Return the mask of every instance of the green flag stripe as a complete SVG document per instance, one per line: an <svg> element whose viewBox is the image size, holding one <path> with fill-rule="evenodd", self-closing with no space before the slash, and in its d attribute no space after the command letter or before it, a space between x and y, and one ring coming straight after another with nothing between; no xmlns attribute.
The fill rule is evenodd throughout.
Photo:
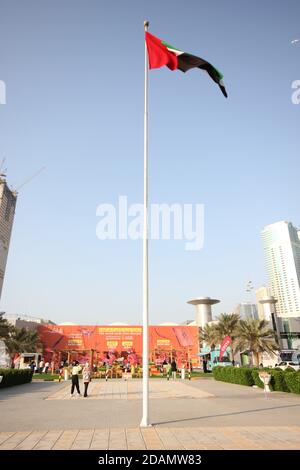
<svg viewBox="0 0 300 470"><path fill-rule="evenodd" d="M183 53L184 52L175 47L171 45L164 41L162 41L162 44L168 49L172 51L175 51L179 53Z"/></svg>

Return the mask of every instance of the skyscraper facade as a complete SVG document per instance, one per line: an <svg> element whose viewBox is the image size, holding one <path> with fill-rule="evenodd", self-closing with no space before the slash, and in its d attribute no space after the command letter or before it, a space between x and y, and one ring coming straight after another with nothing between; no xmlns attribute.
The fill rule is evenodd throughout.
<svg viewBox="0 0 300 470"><path fill-rule="evenodd" d="M243 320L252 319L258 319L258 315L257 308L256 304L251 302L240 302L242 303L238 304L235 310L235 313L239 314L241 319Z"/></svg>
<svg viewBox="0 0 300 470"><path fill-rule="evenodd" d="M281 221L265 227L262 232L262 236L270 293L277 299L276 310L277 317L280 321L281 336L287 340L287 347L295 347L295 345L300 345L300 231L289 222ZM292 340L294 338L294 345Z"/></svg>
<svg viewBox="0 0 300 470"><path fill-rule="evenodd" d="M0 299L1 297L6 266L8 253L12 229L14 218L17 197L17 193L9 189L6 182L4 178L0 176Z"/></svg>
<svg viewBox="0 0 300 470"><path fill-rule="evenodd" d="M270 291L268 287L264 286L262 286L255 290L256 298L256 302L258 314L258 318L261 320L269 320L269 318L265 318L265 314L263 306L259 301L269 296L270 295Z"/></svg>

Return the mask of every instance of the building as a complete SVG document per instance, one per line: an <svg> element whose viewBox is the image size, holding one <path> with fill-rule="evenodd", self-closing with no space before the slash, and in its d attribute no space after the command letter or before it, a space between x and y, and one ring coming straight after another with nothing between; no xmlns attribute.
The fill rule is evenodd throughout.
<svg viewBox="0 0 300 470"><path fill-rule="evenodd" d="M16 328L24 328L29 330L35 330L39 324L50 324L54 325L55 323L47 319L42 318L38 317L34 317L26 315L14 314L8 314L4 313L3 318L7 320L10 324Z"/></svg>
<svg viewBox="0 0 300 470"><path fill-rule="evenodd" d="M0 299L2 291L9 246L11 235L14 218L17 197L17 193L9 189L5 180L1 174L0 177Z"/></svg>
<svg viewBox="0 0 300 470"><path fill-rule="evenodd" d="M262 236L270 293L277 300L276 307L276 313L280 330L280 335L284 341L284 347L295 349L300 346L300 231L289 222L285 221L281 221L265 227L262 232Z"/></svg>
<svg viewBox="0 0 300 470"><path fill-rule="evenodd" d="M260 302L262 300L270 296L270 290L269 288L265 286L262 286L255 290L256 297L256 301L258 317L261 320L265 320L269 321L269 318L265 318L265 310L263 306Z"/></svg>
<svg viewBox="0 0 300 470"><path fill-rule="evenodd" d="M238 304L235 310L235 313L239 314L241 319L243 320L252 319L258 319L258 315L257 308L256 304L251 302L240 302L242 303Z"/></svg>

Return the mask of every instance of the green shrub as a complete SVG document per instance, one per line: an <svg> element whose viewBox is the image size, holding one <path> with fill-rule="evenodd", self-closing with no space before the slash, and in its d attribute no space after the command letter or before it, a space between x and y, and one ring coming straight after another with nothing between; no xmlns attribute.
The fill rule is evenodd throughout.
<svg viewBox="0 0 300 470"><path fill-rule="evenodd" d="M271 370L270 372L272 376L271 381L272 389L275 391L279 391L288 392L290 391L288 386L287 385L286 380L286 376L290 374L290 372L282 371L284 370L279 371Z"/></svg>
<svg viewBox="0 0 300 470"><path fill-rule="evenodd" d="M251 373L254 384L260 388L264 388L263 382L260 380L259 375L259 369L252 369Z"/></svg>
<svg viewBox="0 0 300 470"><path fill-rule="evenodd" d="M218 366L213 369L213 375L215 380L238 384L252 386L254 384L261 388L265 387L259 377L259 373L262 371L268 372L271 376L269 385L271 391L291 392L300 394L300 371L275 369L266 369L268 368L260 369L254 368L252 369L244 367L239 368L231 367L222 367Z"/></svg>
<svg viewBox="0 0 300 470"><path fill-rule="evenodd" d="M224 371L225 367L218 366L214 368L213 369L213 376L215 379L216 380L220 381L224 381Z"/></svg>
<svg viewBox="0 0 300 470"><path fill-rule="evenodd" d="M255 383L253 378L251 369L245 368L239 368L241 369L236 369L234 370L239 371L238 375L239 377L239 381L238 383L242 385L246 385L251 386Z"/></svg>
<svg viewBox="0 0 300 470"><path fill-rule="evenodd" d="M228 366L224 367L218 366L213 369L213 375L215 380L244 385L250 386L254 384L254 380L252 376L251 369L247 368L239 368Z"/></svg>
<svg viewBox="0 0 300 470"><path fill-rule="evenodd" d="M295 372L295 369L292 367L288 366L285 370L285 372Z"/></svg>
<svg viewBox="0 0 300 470"><path fill-rule="evenodd" d="M288 373L285 378L285 380L290 392L300 394L300 373L299 371L297 372L294 371L293 373Z"/></svg>
<svg viewBox="0 0 300 470"><path fill-rule="evenodd" d="M2 388L17 385L31 382L32 378L32 371L29 369L0 369L0 376L3 376L2 380L0 384L0 388Z"/></svg>

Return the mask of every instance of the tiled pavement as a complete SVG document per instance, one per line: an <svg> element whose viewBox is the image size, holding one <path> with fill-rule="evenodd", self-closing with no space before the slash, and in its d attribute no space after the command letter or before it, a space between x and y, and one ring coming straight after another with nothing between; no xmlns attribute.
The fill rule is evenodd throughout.
<svg viewBox="0 0 300 470"><path fill-rule="evenodd" d="M138 380L126 380L111 381L99 380L90 382L88 391L89 399L115 399L134 400L141 399L142 395L142 381ZM205 391L190 386L185 382L176 381L175 383L172 381L164 381L156 379L149 382L149 395L150 399L177 398L206 398L213 397L214 395ZM74 392L74 397L70 397L70 386L68 383L66 386L50 395L46 400L68 400L73 399L78 395Z"/></svg>
<svg viewBox="0 0 300 470"><path fill-rule="evenodd" d="M240 449L249 450L283 449L288 450L300 449L300 427L296 426L269 427L265 426L240 427L212 427L208 428L198 427L182 427L178 428L153 426L149 428L130 428L55 430L16 432L0 432L0 450L84 450L155 450L173 450L236 450Z"/></svg>
<svg viewBox="0 0 300 470"><path fill-rule="evenodd" d="M148 428L139 428L141 408L141 394L142 382L138 380L93 381L90 385L88 398L70 398L70 383L33 383L1 390L0 397L0 450L86 449L97 450L142 450L151 449L163 450L248 449L285 450L300 449L300 396L274 392L266 400L262 390L212 381L187 382L154 380L150 381L150 409L153 426Z"/></svg>

